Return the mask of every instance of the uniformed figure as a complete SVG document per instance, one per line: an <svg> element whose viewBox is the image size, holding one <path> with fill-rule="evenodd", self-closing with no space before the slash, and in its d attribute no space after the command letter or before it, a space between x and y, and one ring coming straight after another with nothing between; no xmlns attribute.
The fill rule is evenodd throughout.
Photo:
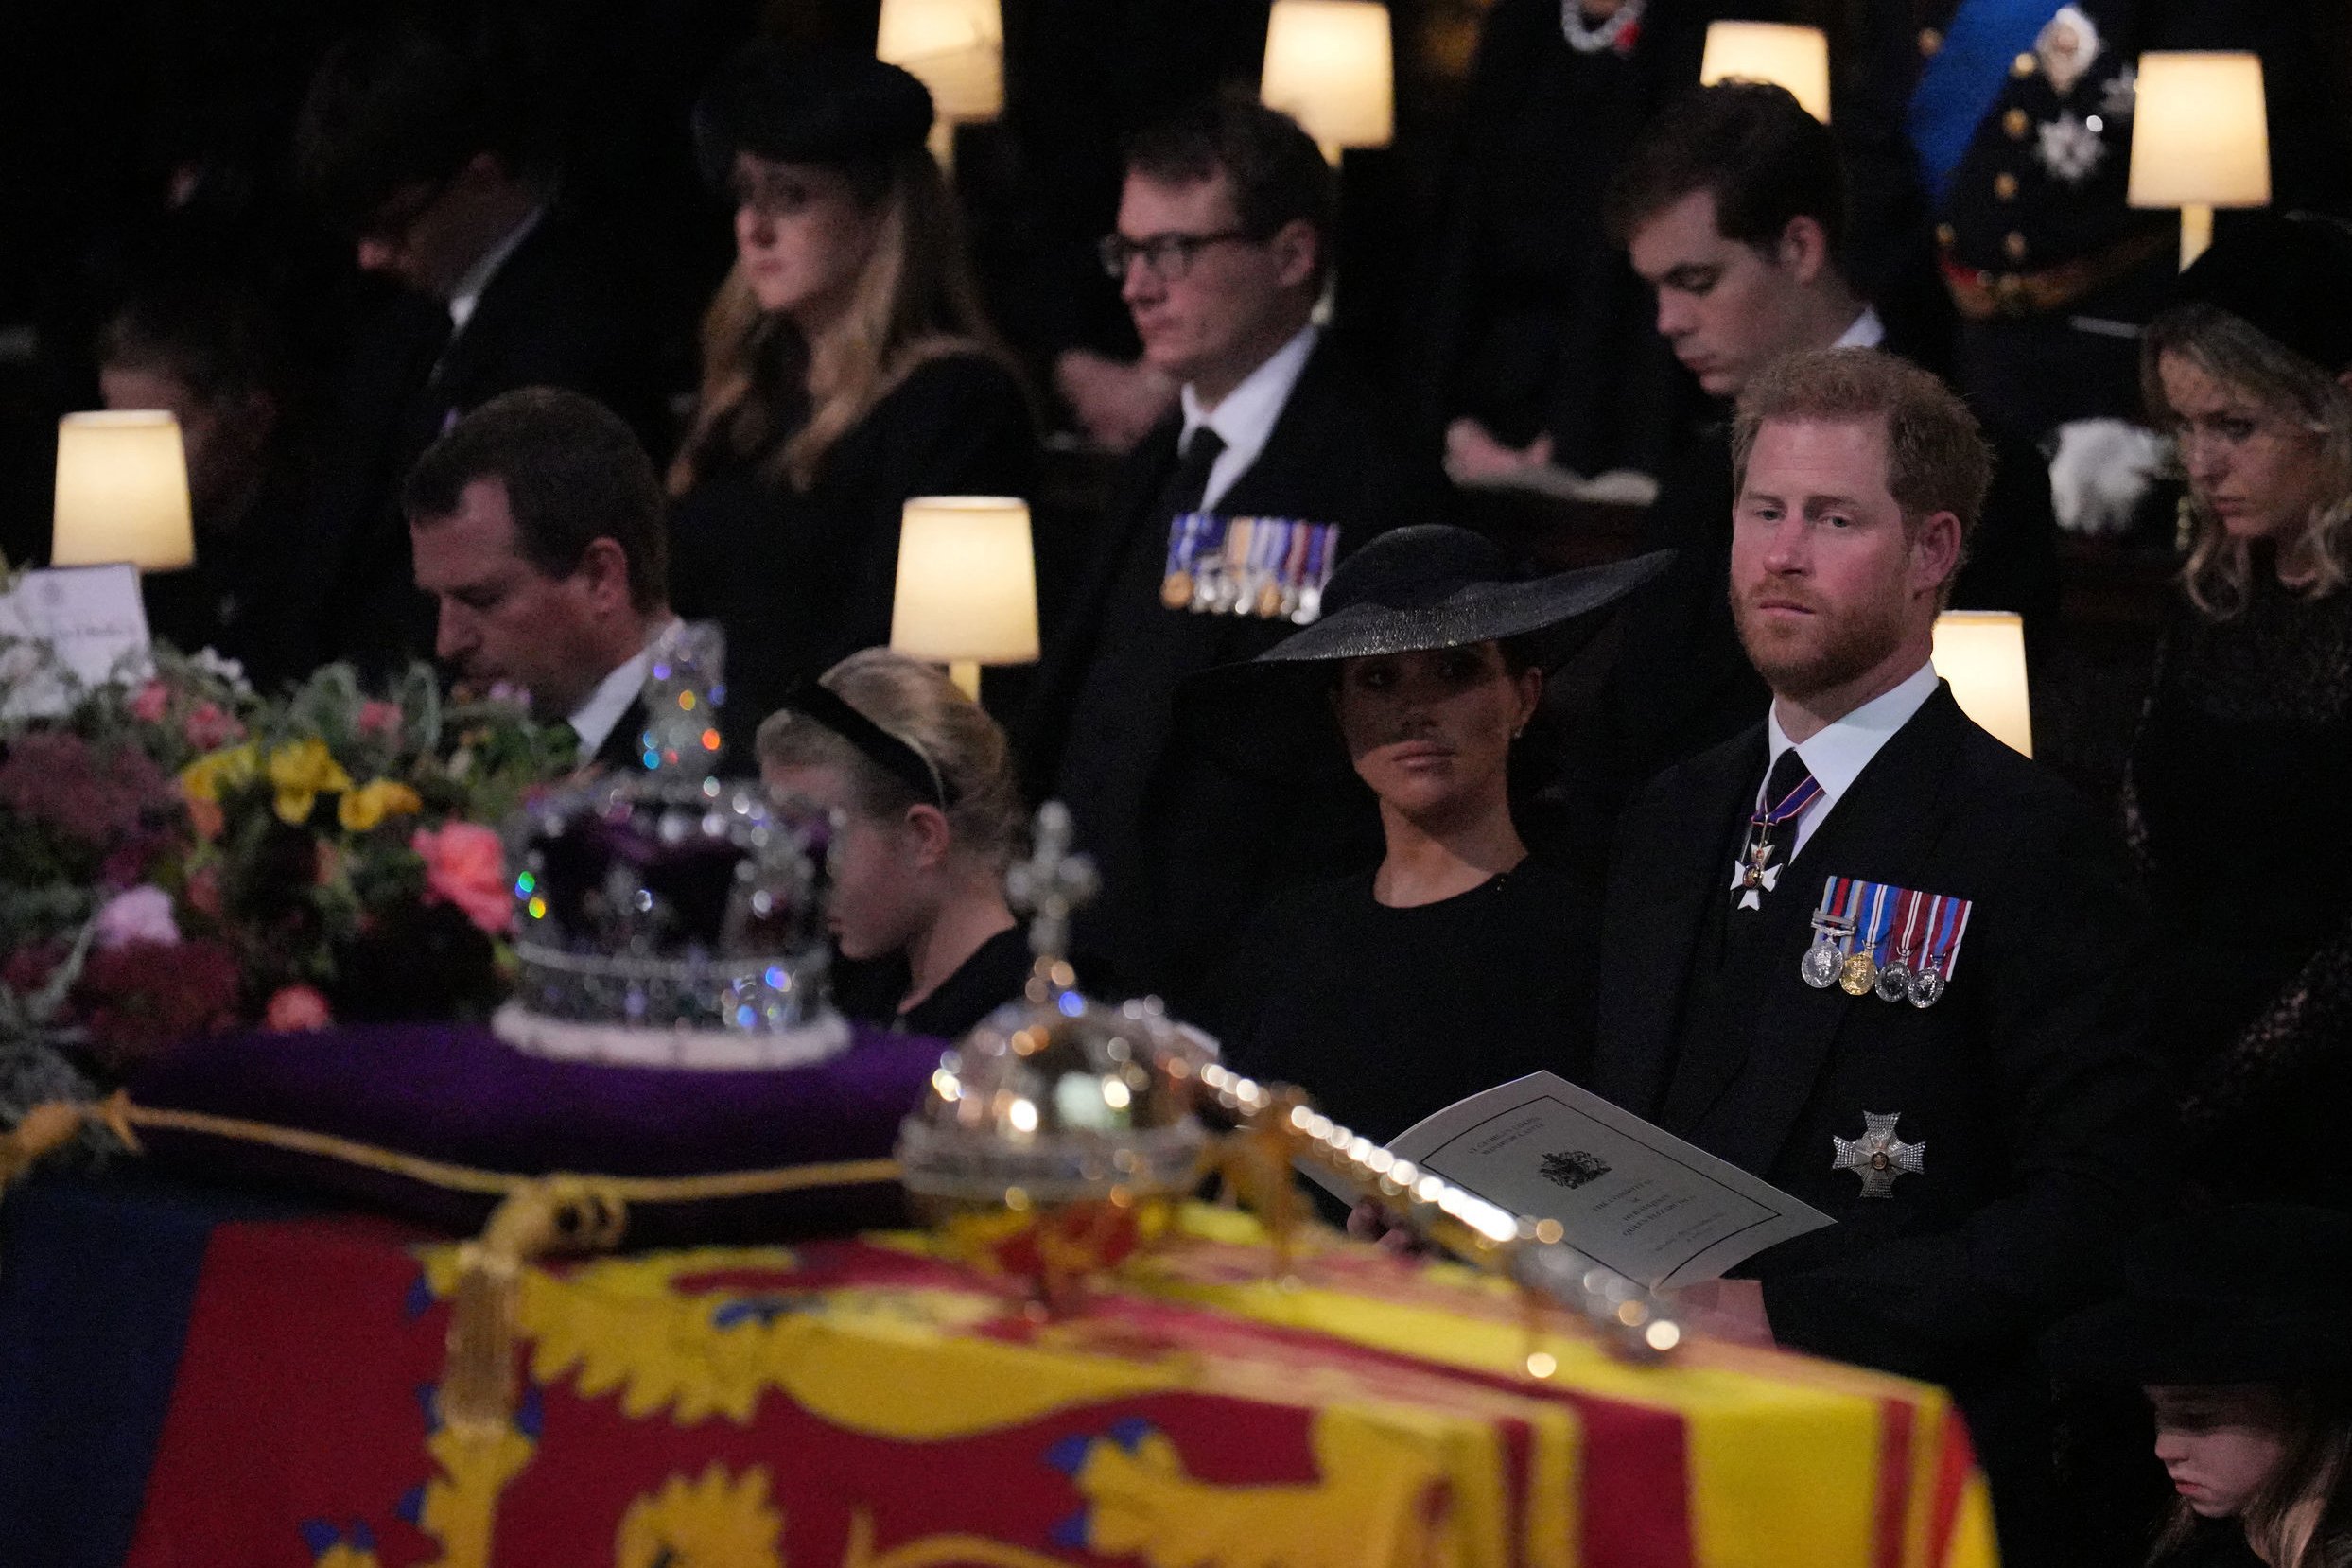
<svg viewBox="0 0 2352 1568"><path fill-rule="evenodd" d="M1625 816L1604 909L1601 995L1593 1089L1823 1211L1838 1223L1761 1254L1701 1312L1702 1326L1943 1383L1960 1402L1993 1485L2005 1561L2049 1561L2054 1518L2048 1415L2030 1347L2034 1333L2100 1291L2116 1243L2153 1201L2168 1117L2158 1073L2117 985L2136 906L2122 847L2092 807L1965 718L1929 661L1933 623L1987 489L1989 458L1974 419L1933 375L1876 350L1837 349L1790 356L1749 383L1738 407L1731 586L1740 636L1773 696L1758 725L1656 779Z"/></svg>
<svg viewBox="0 0 2352 1568"><path fill-rule="evenodd" d="M2216 0L1916 0L1874 8L1855 55L1861 68L1841 82L1840 124L1851 153L1872 170L1859 181L1859 227L1898 233L1924 214L1932 229L1934 258L1958 316L1954 377L1972 400L2031 440L2079 418L2136 418L2136 332L2157 307L2177 264L2177 216L2126 205L2137 58L2147 49L2260 48L2273 81L2297 101L2311 51L2293 48L2294 21ZM2273 133L2297 131L2274 96ZM2291 153L2279 173L2299 181L2300 156Z"/></svg>

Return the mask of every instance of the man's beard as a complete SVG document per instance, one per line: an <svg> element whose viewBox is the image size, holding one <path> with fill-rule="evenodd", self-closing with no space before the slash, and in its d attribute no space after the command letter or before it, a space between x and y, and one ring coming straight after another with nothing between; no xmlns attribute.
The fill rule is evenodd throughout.
<svg viewBox="0 0 2352 1568"><path fill-rule="evenodd" d="M1903 604L1897 596L1874 599L1838 611L1811 597L1768 584L1761 592L1800 601L1815 612L1802 637L1775 637L1768 626L1758 623L1747 597L1734 592L1732 605L1736 629L1751 662L1776 694L1800 702L1850 683L1880 665L1901 645L1904 634Z"/></svg>

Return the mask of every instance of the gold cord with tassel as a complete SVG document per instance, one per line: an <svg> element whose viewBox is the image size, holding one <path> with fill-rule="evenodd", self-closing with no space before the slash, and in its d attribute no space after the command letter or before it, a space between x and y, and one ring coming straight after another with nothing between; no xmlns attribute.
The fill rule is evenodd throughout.
<svg viewBox="0 0 2352 1568"><path fill-rule="evenodd" d="M626 1225L626 1206L610 1183L561 1174L527 1182L497 1205L479 1239L462 1245L448 1332L446 1371L440 1389L439 1413L443 1422L463 1437L493 1437L503 1432L513 1418L518 1384L515 1363L521 1274L527 1265L554 1253L608 1250L618 1246Z"/></svg>

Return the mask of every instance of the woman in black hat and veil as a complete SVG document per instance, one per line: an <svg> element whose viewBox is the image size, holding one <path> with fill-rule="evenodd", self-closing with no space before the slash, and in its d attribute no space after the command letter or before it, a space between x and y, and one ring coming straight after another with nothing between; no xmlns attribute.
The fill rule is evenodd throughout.
<svg viewBox="0 0 2352 1568"><path fill-rule="evenodd" d="M2174 302L2150 324L2142 344L2145 389L2153 421L2173 433L2188 491L2183 510L2188 553L2127 779L2127 826L2149 871L2154 928L2147 972L2162 1043L2189 1092L2185 1110L2198 1180L2221 1196L2352 1203L2352 1182L2335 1151L2352 1109L2352 228L2331 218L2257 215L2230 230L2178 282Z"/></svg>
<svg viewBox="0 0 2352 1568"><path fill-rule="evenodd" d="M902 504L920 495L1028 495L1037 448L1027 394L981 312L950 191L925 143L934 113L928 91L910 74L865 53L757 43L723 72L697 111L696 131L706 172L733 205L737 260L703 323L701 392L669 482L673 496L671 600L682 615L718 620L727 634L728 735L742 745L787 691L861 648L888 642Z"/></svg>
<svg viewBox="0 0 2352 1568"><path fill-rule="evenodd" d="M1323 618L1249 663L1205 673L1184 693L1185 718L1235 762L1298 779L1346 764L1377 797L1386 849L1377 867L1279 898L1248 928L1208 1019L1237 1071L1306 1088L1332 1118L1381 1141L1462 1096L1542 1067L1577 1078L1590 1053L1599 890L1531 856L1510 813L1511 746L1535 714L1544 678L1593 631L1599 612L1664 564L1663 556L1528 581L1516 581L1492 543L1463 529L1420 525L1381 535L1342 565L1326 589Z"/></svg>

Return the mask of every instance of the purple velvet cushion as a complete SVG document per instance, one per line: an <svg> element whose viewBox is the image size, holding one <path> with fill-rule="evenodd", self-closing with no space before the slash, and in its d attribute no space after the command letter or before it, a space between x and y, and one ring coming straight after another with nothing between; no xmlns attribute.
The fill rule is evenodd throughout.
<svg viewBox="0 0 2352 1568"><path fill-rule="evenodd" d="M242 1033L190 1041L148 1069L131 1086L131 1098L144 1108L186 1110L322 1134L470 1169L525 1176L562 1172L635 1176L676 1176L888 1158L901 1119L916 1105L945 1044L860 1029L844 1054L813 1066L766 1071L661 1071L560 1062L520 1053L479 1026L401 1024L345 1027L302 1034ZM477 1230L497 1200L324 1155L299 1153L228 1135L156 1127L140 1130L153 1159L192 1174L281 1185L363 1202L456 1231ZM627 1238L633 1244L818 1232L896 1223L903 1211L896 1183L870 1183L742 1199L632 1205Z"/></svg>

